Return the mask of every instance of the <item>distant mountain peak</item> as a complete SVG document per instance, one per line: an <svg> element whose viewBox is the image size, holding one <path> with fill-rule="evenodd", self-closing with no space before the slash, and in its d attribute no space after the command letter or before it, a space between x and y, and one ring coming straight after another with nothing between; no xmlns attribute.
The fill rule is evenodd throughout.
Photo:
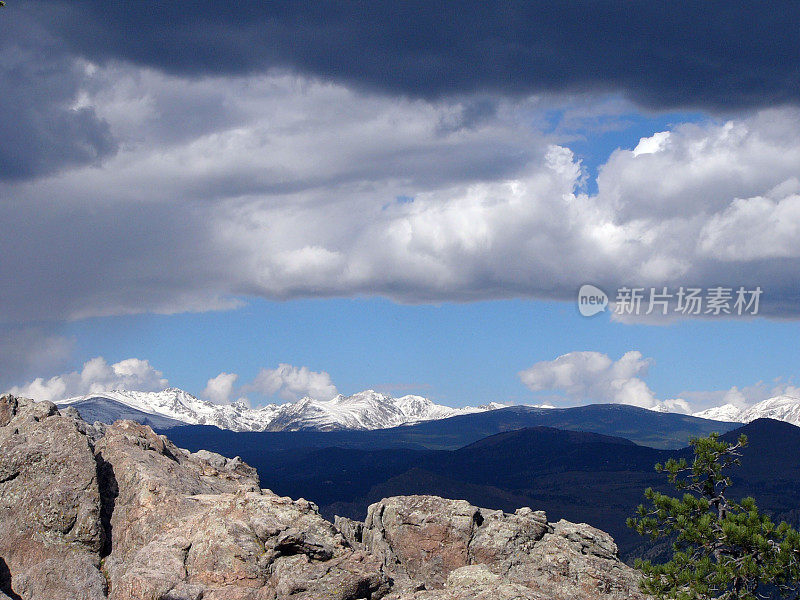
<svg viewBox="0 0 800 600"><path fill-rule="evenodd" d="M692 416L715 420L733 422L749 423L762 418L777 420L800 426L800 398L792 395L783 394L767 399L747 408L739 408L732 404L727 404L696 413Z"/></svg>
<svg viewBox="0 0 800 600"><path fill-rule="evenodd" d="M454 408L436 404L423 396L408 395L397 398L370 389L348 396L340 394L327 402L306 397L293 403L271 404L253 408L240 401L226 405L215 404L198 398L179 388L170 387L158 392L146 392L127 390L112 390L63 400L57 404L61 406L74 406L80 411L82 407L93 414L103 415L102 420L113 421L132 409L141 413L193 425L211 425L236 431L333 430L347 429L368 430L387 428L502 408L502 404L494 403L479 407Z"/></svg>

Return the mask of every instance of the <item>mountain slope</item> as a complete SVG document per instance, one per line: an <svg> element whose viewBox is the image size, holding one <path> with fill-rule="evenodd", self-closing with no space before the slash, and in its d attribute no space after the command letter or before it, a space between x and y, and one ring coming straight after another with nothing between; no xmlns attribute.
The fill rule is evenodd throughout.
<svg viewBox="0 0 800 600"><path fill-rule="evenodd" d="M89 396L60 406L64 408L68 407L75 408L86 422L91 423L99 421L103 423L111 423L121 419L132 420L155 429L164 430L183 425L181 421L157 414L146 412L120 403L105 397Z"/></svg>
<svg viewBox="0 0 800 600"><path fill-rule="evenodd" d="M145 392L117 390L68 399L58 403L59 407L75 406L86 418L110 422L123 418L131 418L140 422L144 419L162 429L170 428L177 424L210 425L234 431L368 430L393 427L411 423L497 409L503 406L495 403L480 407L453 408L436 404L424 397L409 395L397 398L369 390L350 396L340 395L329 401L319 401L307 398L294 403L272 404L253 409L240 402L227 405L220 405L199 399L180 389L169 388L159 392Z"/></svg>
<svg viewBox="0 0 800 600"><path fill-rule="evenodd" d="M99 420L109 423L124 416L130 409L155 417L165 418L180 424L211 425L224 429L239 431L262 430L269 424L277 409L275 404L256 409L251 409L243 403L235 403L228 405L220 405L199 399L188 393L177 388L168 388L160 392L144 392L124 390L116 390L67 399L56 403L61 408L73 406L83 415L83 410L101 413L105 418Z"/></svg>
<svg viewBox="0 0 800 600"><path fill-rule="evenodd" d="M661 448L679 448L686 445L690 437L706 435L714 431L723 433L737 427L739 423L722 423L674 413L662 413L623 404L593 404L580 407L549 409L517 406L475 415L459 416L439 421L424 422L414 426L408 437L410 441L433 448L456 449L497 433L538 426L567 430L589 432L625 438L638 444Z"/></svg>

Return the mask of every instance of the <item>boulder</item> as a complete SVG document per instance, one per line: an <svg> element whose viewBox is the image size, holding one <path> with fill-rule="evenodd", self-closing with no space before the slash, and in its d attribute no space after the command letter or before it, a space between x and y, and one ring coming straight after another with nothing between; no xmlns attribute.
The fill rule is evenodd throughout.
<svg viewBox="0 0 800 600"><path fill-rule="evenodd" d="M469 544L476 529L476 521L480 516L480 510L463 500L446 500L432 496L406 496L386 499L369 507L366 520L363 527L362 538L366 550L380 560L395 576L405 582L420 581L430 588L443 587L451 571L469 564Z"/></svg>
<svg viewBox="0 0 800 600"><path fill-rule="evenodd" d="M406 496L385 499L369 507L366 520L363 525L347 520L339 520L344 532L357 532L361 538L351 540L379 559L397 583L393 599L428 599L493 598L546 598L554 600L633 599L645 598L638 588L639 574L619 560L616 546L608 534L584 524L575 524L563 521L551 525L543 512L522 508L511 514L475 507L464 501L444 499L432 496Z"/></svg>

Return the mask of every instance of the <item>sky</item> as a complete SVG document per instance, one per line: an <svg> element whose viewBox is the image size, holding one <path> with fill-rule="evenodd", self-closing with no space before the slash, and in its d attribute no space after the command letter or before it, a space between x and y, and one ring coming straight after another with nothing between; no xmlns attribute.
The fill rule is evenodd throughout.
<svg viewBox="0 0 800 600"><path fill-rule="evenodd" d="M0 12L0 227L0 390L52 400L115 388L154 390L173 385L216 403L246 398L253 405L376 389L393 395L420 394L447 405L618 402L690 412L729 402L741 407L781 393L799 395L800 239L800 7L795 3L510 2L218 3L195 1L151 5L109 0L9 0ZM596 315L583 316L577 292L586 283L608 296ZM706 302L695 314L680 303L691 288ZM641 311L625 301L624 290L642 290ZM647 302L656 292L667 294L664 306Z"/></svg>

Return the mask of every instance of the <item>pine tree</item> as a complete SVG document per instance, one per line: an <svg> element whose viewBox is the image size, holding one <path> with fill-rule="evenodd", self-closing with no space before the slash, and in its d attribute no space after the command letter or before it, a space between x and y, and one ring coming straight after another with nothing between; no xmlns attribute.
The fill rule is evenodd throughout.
<svg viewBox="0 0 800 600"><path fill-rule="evenodd" d="M741 436L736 444L726 443L716 433L707 438L691 439L694 455L693 463L689 466L685 459L671 459L663 465L656 465L656 470L666 474L669 482L685 494L681 498L671 497L649 488L644 492L649 506L638 506L638 518L628 519L628 526L654 540L665 538L673 540L673 557L668 563L660 564L638 560L635 566L643 572L642 590L660 599L693 600L754 600L765 597L800 598L800 534L784 522L775 525L768 516L759 512L754 498L746 498L736 503L725 495L732 483L727 473L730 467L740 464L741 451L747 444L747 436Z"/></svg>

